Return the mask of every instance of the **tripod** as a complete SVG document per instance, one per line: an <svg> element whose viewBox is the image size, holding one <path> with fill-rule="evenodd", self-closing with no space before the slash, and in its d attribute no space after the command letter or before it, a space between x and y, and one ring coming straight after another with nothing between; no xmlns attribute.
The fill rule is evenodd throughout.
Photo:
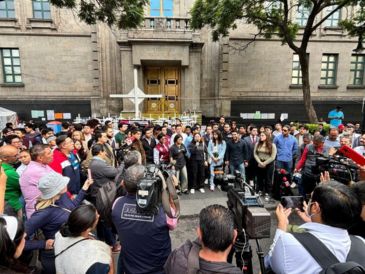
<svg viewBox="0 0 365 274"><path fill-rule="evenodd" d="M241 269L243 274L253 274L252 257L252 249L249 240L248 235L243 232L238 235L234 246L231 251L228 257L228 262L232 263L233 255L235 255L237 267ZM261 273L264 274L266 273L264 265L264 254L259 243L259 239L256 239L257 250L257 254L259 259Z"/></svg>

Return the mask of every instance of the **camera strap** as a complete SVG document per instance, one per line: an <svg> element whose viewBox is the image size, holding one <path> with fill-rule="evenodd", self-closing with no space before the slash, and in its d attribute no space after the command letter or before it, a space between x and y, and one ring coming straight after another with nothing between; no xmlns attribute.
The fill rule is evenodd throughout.
<svg viewBox="0 0 365 274"><path fill-rule="evenodd" d="M347 256L346 262L354 263L356 264L352 264L340 263L338 259L334 255L318 238L311 234L307 232L301 233L292 233L293 235L299 242L317 262L322 268L324 270L338 264L338 269L343 269L341 268L347 267L350 269L357 266L356 263L360 263L360 267L363 263L363 254L365 249L365 245L361 240L354 236L350 235L351 243L351 247L349 252Z"/></svg>
<svg viewBox="0 0 365 274"><path fill-rule="evenodd" d="M180 205L179 198L176 192L175 183L176 177L170 174L167 178L165 182L166 184L166 189L164 185L162 195L162 203L165 213L171 218L178 218L180 214ZM171 210L171 206L173 206L176 214L172 214Z"/></svg>

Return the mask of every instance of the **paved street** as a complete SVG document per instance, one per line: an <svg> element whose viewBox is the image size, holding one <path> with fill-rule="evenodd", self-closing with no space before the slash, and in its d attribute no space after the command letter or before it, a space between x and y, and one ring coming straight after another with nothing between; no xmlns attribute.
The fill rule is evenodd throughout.
<svg viewBox="0 0 365 274"><path fill-rule="evenodd" d="M204 194L198 192L193 195L192 194L181 196L181 217L177 228L170 233L172 240L172 245L174 249L184 243L188 239L192 240L196 238L196 228L198 225L198 215L201 209L208 205L217 203L226 206L227 198L227 192L218 191L212 192L208 191ZM262 249L266 254L272 242L276 227L275 209L277 202L264 205L271 212L271 238L260 240L260 245ZM250 243L253 250L253 262L254 274L259 273L260 268L256 251L256 242L251 240ZM301 223L296 216L291 216L291 223Z"/></svg>
<svg viewBox="0 0 365 274"><path fill-rule="evenodd" d="M196 238L196 229L199 221L198 216L201 209L212 204L219 204L227 206L227 193L222 191L217 190L214 192L210 192L207 188L205 194L201 193L197 191L195 194L183 195L181 196L181 216L179 220L178 227L170 233L172 242L172 248L174 249L178 247L188 239L193 240ZM267 239L261 239L260 244L261 248L264 252L266 254L272 242L276 227L277 224L275 214L275 210L277 203L276 201L272 203L265 203L265 208L267 208L271 214L271 237ZM250 240L250 244L252 248L252 257L254 274L258 274L260 271L259 261L256 252L256 243L254 240ZM300 224L300 220L294 215L290 217L290 223L295 224ZM115 263L116 262L119 254L114 254Z"/></svg>

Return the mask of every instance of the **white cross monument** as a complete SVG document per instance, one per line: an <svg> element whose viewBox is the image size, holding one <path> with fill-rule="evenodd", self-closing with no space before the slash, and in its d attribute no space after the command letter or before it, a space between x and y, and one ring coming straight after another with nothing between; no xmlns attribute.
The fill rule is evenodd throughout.
<svg viewBox="0 0 365 274"><path fill-rule="evenodd" d="M139 109L139 105L144 99L149 98L162 98L162 95L146 95L138 86L138 72L137 68L134 68L134 88L127 94L111 94L110 97L113 98L127 98L134 103L135 107L135 119L142 118L138 115L140 114Z"/></svg>

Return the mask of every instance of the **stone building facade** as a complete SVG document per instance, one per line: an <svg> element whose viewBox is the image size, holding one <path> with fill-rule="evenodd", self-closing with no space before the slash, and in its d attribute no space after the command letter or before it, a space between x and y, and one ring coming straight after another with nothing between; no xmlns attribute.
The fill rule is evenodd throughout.
<svg viewBox="0 0 365 274"><path fill-rule="evenodd" d="M47 1L5 0L6 5L0 3L0 48L3 68L0 72L0 105L17 111L21 118L31 119L31 110L38 110L71 113L73 120L78 113L82 116L94 116L118 115L121 111L133 112L133 104L126 100L110 98L110 94L127 94L134 87L133 70L138 69L138 86L147 94L162 94L161 99L147 99L140 105L144 114L171 114L189 111L201 111L203 115L211 117L220 115L250 117L259 111L262 119L278 119L281 113L288 113L290 119L305 120L297 61L290 48L274 38L270 40L259 38L246 48L256 30L251 26L240 23L238 28L219 42L212 42L209 28L193 32L189 27L189 11L195 0L151 0L150 6L146 7L144 24L138 30L121 30L111 29L103 24L89 26L79 21L73 11L46 6ZM352 11L348 9L346 14L342 13L331 19L331 25L326 24L317 31L309 44L311 88L315 105L320 116L325 117L327 112L337 104L343 104L346 116L354 120L360 120L361 104L365 93L364 76L365 56L353 53L357 39L351 39L335 25L339 18L350 16ZM293 13L295 20L304 19ZM275 114L275 118L267 115Z"/></svg>

